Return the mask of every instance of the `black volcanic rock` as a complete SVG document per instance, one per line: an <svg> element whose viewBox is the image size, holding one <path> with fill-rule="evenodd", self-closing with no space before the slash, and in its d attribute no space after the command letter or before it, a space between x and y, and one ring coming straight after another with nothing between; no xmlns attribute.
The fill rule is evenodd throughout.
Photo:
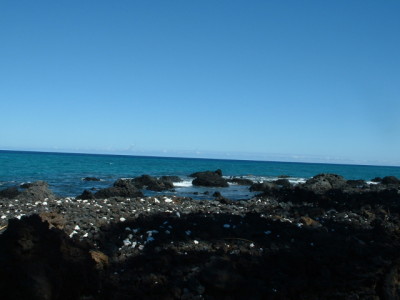
<svg viewBox="0 0 400 300"><path fill-rule="evenodd" d="M49 188L48 183L44 181L35 181L37 182L29 183L29 184L27 189L25 190L18 196L20 199L27 200L34 202L39 201L43 201L47 199L53 199L56 197L53 193Z"/></svg>
<svg viewBox="0 0 400 300"><path fill-rule="evenodd" d="M0 191L0 198L4 198L11 199L18 197L18 196L20 193L20 192L17 187L11 187L1 190Z"/></svg>
<svg viewBox="0 0 400 300"><path fill-rule="evenodd" d="M173 183L174 182L182 182L182 179L178 176L161 176L160 179L162 181L168 181Z"/></svg>
<svg viewBox="0 0 400 300"><path fill-rule="evenodd" d="M76 197L76 199L86 200L90 200L95 199L95 198L94 194L90 191L88 190L84 190L82 194Z"/></svg>
<svg viewBox="0 0 400 300"><path fill-rule="evenodd" d="M275 180L273 183L281 187L290 188L291 186L291 184L288 179L277 179L279 180Z"/></svg>
<svg viewBox="0 0 400 300"><path fill-rule="evenodd" d="M203 175L205 173L214 173L218 175L218 176L222 176L222 170L220 169L218 169L214 171L202 171L193 173L188 176L193 178Z"/></svg>
<svg viewBox="0 0 400 300"><path fill-rule="evenodd" d="M95 263L91 258L88 251L84 246L72 241L63 231L54 228L50 230L48 223L43 221L37 214L28 217L24 217L20 220L14 219L9 220L8 228L0 237L0 283L1 299L50 299L54 300L81 299L85 296L96 296L98 288L98 278L95 268Z"/></svg>
<svg viewBox="0 0 400 300"><path fill-rule="evenodd" d="M142 192L129 180L118 179L113 185L113 186L108 188L102 189L95 193L94 197L98 199L102 199L112 197L139 197L143 196Z"/></svg>
<svg viewBox="0 0 400 300"><path fill-rule="evenodd" d="M355 188L361 188L366 186L368 184L364 181L366 180L347 180L346 183L348 186Z"/></svg>
<svg viewBox="0 0 400 300"><path fill-rule="evenodd" d="M381 183L384 184L393 184L397 185L400 184L400 179L396 178L398 177L392 176L386 176L382 179Z"/></svg>
<svg viewBox="0 0 400 300"><path fill-rule="evenodd" d="M132 183L139 188L146 188L147 190L158 191L162 191L169 190L174 188L173 182L169 178L159 179L156 178L148 175L142 175L131 180Z"/></svg>
<svg viewBox="0 0 400 300"><path fill-rule="evenodd" d="M227 181L227 180L222 177L222 172L221 170L217 170L213 172L212 171L198 172L191 174L190 177L195 177L195 178L192 182L193 185L197 186L218 187L228 187L229 185Z"/></svg>
<svg viewBox="0 0 400 300"><path fill-rule="evenodd" d="M230 178L228 181L228 182L235 183L239 185L247 185L251 186L254 182L252 180L243 178Z"/></svg>
<svg viewBox="0 0 400 300"><path fill-rule="evenodd" d="M100 181L100 179L95 177L86 177L81 180L85 181Z"/></svg>
<svg viewBox="0 0 400 300"><path fill-rule="evenodd" d="M380 177L376 177L374 178L370 181L375 182L379 183L382 182L382 178Z"/></svg>
<svg viewBox="0 0 400 300"><path fill-rule="evenodd" d="M214 192L219 189L210 189L210 200L197 200L169 195L135 198L115 197L78 201L70 198L50 200L44 205L23 201L11 201L0 198L0 220L0 299L75 299L79 300L144 299L346 299L400 299L400 220L400 187L392 184L364 184L357 180L343 182L335 176L325 176L331 188L324 191L299 184L286 188L273 183L258 183L260 190L270 191L247 200L231 201ZM116 181L112 188L131 190L132 181ZM40 214L41 221L22 216L33 213ZM49 230L44 220L64 232L60 235L56 229ZM88 256L88 251L97 263L96 273ZM21 216L21 221L12 218Z"/></svg>
<svg viewBox="0 0 400 300"><path fill-rule="evenodd" d="M278 187L275 183L264 181L260 183L255 183L249 187L250 191L254 192L255 191L266 192L270 192L270 191L278 188Z"/></svg>
<svg viewBox="0 0 400 300"><path fill-rule="evenodd" d="M342 176L334 174L319 174L306 181L302 186L305 189L312 191L316 193L323 193L329 190L334 189L338 189L342 188L346 185L346 181Z"/></svg>

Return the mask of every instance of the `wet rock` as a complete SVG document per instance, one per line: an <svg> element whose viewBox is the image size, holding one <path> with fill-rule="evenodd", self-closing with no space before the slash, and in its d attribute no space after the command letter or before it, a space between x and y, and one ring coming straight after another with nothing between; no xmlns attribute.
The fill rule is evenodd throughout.
<svg viewBox="0 0 400 300"><path fill-rule="evenodd" d="M250 191L271 192L270 191L277 189L277 185L276 184L271 182L264 181L261 183L254 183L254 184L250 186Z"/></svg>
<svg viewBox="0 0 400 300"><path fill-rule="evenodd" d="M291 184L288 179L277 179L279 180L275 180L273 183L281 187L288 188L292 187L291 186Z"/></svg>
<svg viewBox="0 0 400 300"><path fill-rule="evenodd" d="M230 178L228 181L228 182L235 183L239 185L247 185L251 186L254 182L252 180L243 178Z"/></svg>
<svg viewBox="0 0 400 300"><path fill-rule="evenodd" d="M278 178L282 179L286 179L291 177L288 175L279 175Z"/></svg>
<svg viewBox="0 0 400 300"><path fill-rule="evenodd" d="M380 177L376 177L374 178L370 181L375 182L379 183L382 182L382 178Z"/></svg>
<svg viewBox="0 0 400 300"><path fill-rule="evenodd" d="M162 181L177 182L182 182L183 180L178 176L161 176L160 179Z"/></svg>
<svg viewBox="0 0 400 300"><path fill-rule="evenodd" d="M86 177L81 180L85 181L101 181L99 178L95 177Z"/></svg>
<svg viewBox="0 0 400 300"><path fill-rule="evenodd" d="M143 189L144 188L154 191L162 191L169 190L174 188L173 182L169 179L163 178L165 179L158 179L154 177L147 175L142 175L142 176L134 178L132 181L133 184L139 188Z"/></svg>
<svg viewBox="0 0 400 300"><path fill-rule="evenodd" d="M190 177L195 177L195 178L192 182L192 184L196 186L217 187L228 187L229 185L226 179L223 178L221 170L217 170L213 172L211 171L199 172L191 174Z"/></svg>

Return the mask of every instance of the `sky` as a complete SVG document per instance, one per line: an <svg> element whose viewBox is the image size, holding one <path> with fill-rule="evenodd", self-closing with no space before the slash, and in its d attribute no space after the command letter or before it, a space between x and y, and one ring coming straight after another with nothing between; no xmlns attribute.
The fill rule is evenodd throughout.
<svg viewBox="0 0 400 300"><path fill-rule="evenodd" d="M22 1L2 0L0 4L0 149L194 157L230 158L291 161L400 165L400 17L400 1L359 1L281 0L243 1L228 0L158 1L93 1Z"/></svg>

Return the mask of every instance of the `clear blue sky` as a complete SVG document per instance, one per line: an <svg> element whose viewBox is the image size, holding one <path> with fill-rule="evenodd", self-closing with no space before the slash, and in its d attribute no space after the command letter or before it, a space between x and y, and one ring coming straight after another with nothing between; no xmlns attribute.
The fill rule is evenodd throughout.
<svg viewBox="0 0 400 300"><path fill-rule="evenodd" d="M130 154L330 162L345 162L400 165L400 1L350 1L267 1L204 1L4 1L0 5L0 149L40 150Z"/></svg>

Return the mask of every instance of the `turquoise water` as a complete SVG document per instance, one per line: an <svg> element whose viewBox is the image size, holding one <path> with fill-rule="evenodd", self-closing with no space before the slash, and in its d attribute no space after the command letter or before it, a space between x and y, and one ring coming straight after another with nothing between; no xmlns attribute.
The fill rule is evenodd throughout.
<svg viewBox="0 0 400 300"><path fill-rule="evenodd" d="M381 177L389 175L393 175L400 178L400 167L349 165L301 163L254 161L210 159L176 158L133 156L79 154L6 151L0 151L0 188L31 181L44 180L49 183L54 192L62 196L75 196L79 194L86 188L99 188L111 185L117 178L130 178L146 174L154 176L171 175L181 176L185 181L176 189L176 193L189 196L195 191L200 193L207 190L212 192L214 189L195 188L191 186L190 181L187 175L197 171L222 169L224 176L242 176L255 180L275 179L278 175L289 175L292 182L301 182L319 173L333 173L341 175L348 179L360 179L369 180L375 177ZM224 196L236 198L251 196L246 187L232 186L230 188L218 189ZM88 176L101 178L102 182L85 182L81 179Z"/></svg>

